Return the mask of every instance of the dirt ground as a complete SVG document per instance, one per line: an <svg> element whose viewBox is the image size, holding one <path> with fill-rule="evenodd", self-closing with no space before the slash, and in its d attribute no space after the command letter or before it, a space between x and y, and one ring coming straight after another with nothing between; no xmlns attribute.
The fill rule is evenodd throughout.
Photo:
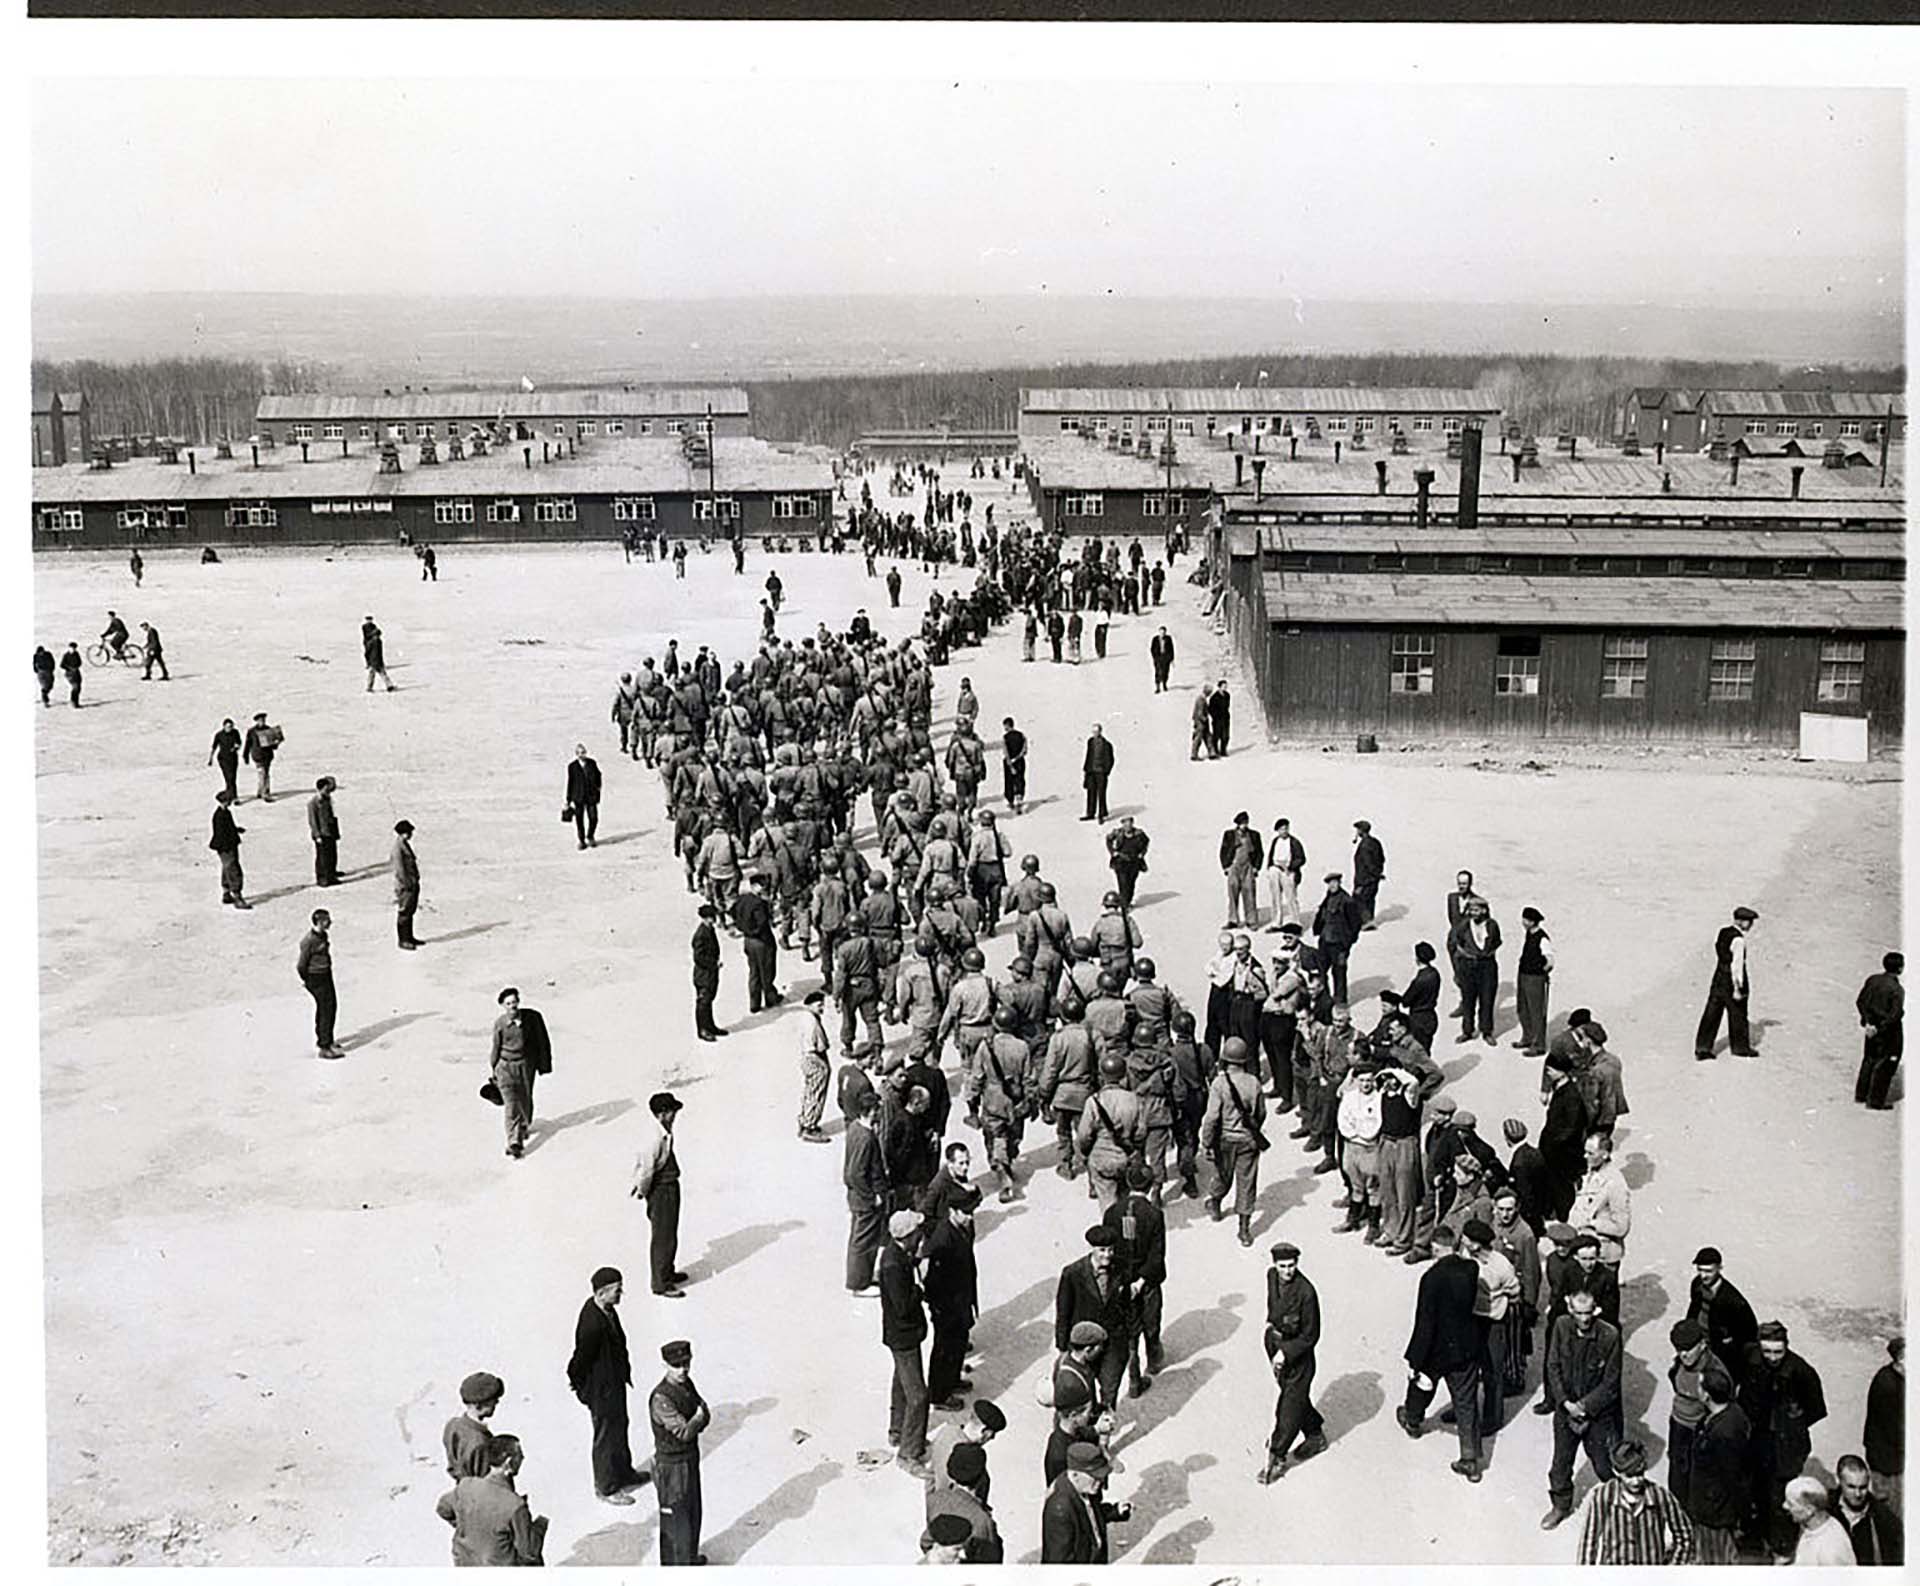
<svg viewBox="0 0 1920 1586"><path fill-rule="evenodd" d="M527 1441L522 1487L551 1519L549 1563L639 1564L655 1558L654 1502L610 1510L590 1492L587 1418L564 1382L575 1314L600 1263L645 1277L646 1220L626 1187L652 1089L682 1093L684 1301L628 1290L639 1455L659 1342L685 1335L715 1420L703 1443L707 1551L717 1563L907 1563L917 1556L919 1485L855 1457L884 1443L888 1370L875 1304L842 1294L841 1149L795 1140L801 1010L747 1018L740 950L730 941L718 1015L736 1034L715 1047L692 1041L686 944L693 922L654 775L617 756L607 709L616 675L675 635L734 657L753 644L766 555L693 557L686 582L604 547L448 550L432 585L405 552L152 558L138 592L119 557L37 563L35 630L52 649L99 632L108 605L165 633L174 680L90 670L85 709L36 713L51 1560L434 1566L447 1560L439 1431L465 1372L489 1368L509 1384L495 1426ZM1544 909L1560 955L1554 1005L1592 1005L1623 1058L1633 1110L1620 1136L1636 1214L1624 1272L1628 1418L1665 1446L1668 1342L1699 1243L1720 1244L1732 1278L1822 1372L1832 1416L1813 1433L1821 1465L1858 1446L1867 1383L1901 1317L1899 1117L1853 1107L1857 984L1898 937L1900 785L1723 756L1589 764L1555 753L1377 755L1267 747L1244 687L1230 759L1190 764L1187 715L1200 678L1236 673L1180 564L1162 616L1180 646L1173 693L1151 693L1146 619L1118 622L1104 664L1022 666L1011 629L938 675L937 732L964 673L994 724L1011 711L1033 739L1031 812L1007 827L1088 923L1108 878L1096 828L1076 823L1081 739L1097 719L1118 747L1113 797L1154 839L1139 919L1164 981L1195 1005L1223 906L1215 846L1234 810L1292 817L1317 877L1368 816L1389 854L1380 928L1354 957L1356 1022L1411 972L1414 941L1439 938L1454 869L1472 867L1514 941L1523 903ZM1121 1415L1117 1562L1565 1562L1575 1528L1540 1534L1550 1433L1520 1407L1474 1490L1447 1472L1451 1435L1410 1445L1392 1421L1417 1273L1333 1233L1337 1187L1285 1139L1267 1157L1253 1252L1187 1201L1173 1210L1163 1376ZM1011 1417L990 1458L1009 1561L1037 1558L1053 1285L1093 1215L1080 1187L1056 1179L1047 1150L1022 1202L982 1209L977 1382ZM1316 1391L1334 1446L1271 1490L1254 1485L1274 1397L1259 1343L1267 1243L1296 1240L1326 1315ZM241 803L252 913L222 909L208 835L214 729L264 708L287 732L273 804ZM317 1062L294 952L315 905L303 800L319 774L336 775L347 885L329 892L346 1061ZM502 1156L499 1113L477 1098L497 988L512 982L548 1017L557 1054L527 1158ZM1696 1065L1689 1050L1716 929L1742 901L1762 911L1752 950L1761 1057ZM866 605L883 633L908 632L929 586L913 569L898 613L854 557L779 557L793 636ZM1512 1052L1511 978L1501 988L1501 1048L1437 1046L1453 1092L1493 1139L1508 1115L1538 1126L1537 1065ZM385 857L399 816L413 819L425 893L417 955L395 950ZM581 854L558 819L567 757L582 739L606 771L601 847ZM357 629L377 615L399 692L364 692ZM797 956L780 971L790 993L815 980Z"/></svg>

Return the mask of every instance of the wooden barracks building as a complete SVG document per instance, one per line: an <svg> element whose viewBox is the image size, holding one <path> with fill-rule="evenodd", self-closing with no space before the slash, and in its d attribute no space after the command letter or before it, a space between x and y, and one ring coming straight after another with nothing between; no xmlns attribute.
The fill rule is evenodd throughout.
<svg viewBox="0 0 1920 1586"><path fill-rule="evenodd" d="M483 454L449 458L439 442L428 443L439 461L422 462L422 444L347 442L267 447L251 442L223 458L203 447L106 466L71 465L32 470L35 549L117 546L307 545L362 541L554 540L617 539L630 527L663 531L672 537L785 534L813 539L833 519L835 483L831 458L823 451L779 448L749 437L721 437L707 450L703 436L514 441Z"/></svg>
<svg viewBox="0 0 1920 1586"><path fill-rule="evenodd" d="M1415 463L1430 478L1409 480L1408 459L1345 466L1270 464L1260 487L1223 492L1211 517L1211 547L1228 585L1227 618L1257 672L1270 723L1284 736L1374 735L1384 742L1462 737L1795 744L1802 711L1867 719L1873 748L1900 742L1904 704L1904 505L1897 480L1881 488L1877 468L1686 457L1659 466L1602 452L1595 461L1549 460L1509 471L1507 458Z"/></svg>
<svg viewBox="0 0 1920 1586"><path fill-rule="evenodd" d="M497 423L510 425L518 439L552 441L662 437L706 433L709 417L714 437L740 437L750 434L748 394L737 388L622 387L579 390L415 391L410 388L373 395L292 394L263 396L258 403L254 438L266 445L337 445L343 441L376 442L387 439L416 442L429 436L445 441Z"/></svg>
<svg viewBox="0 0 1920 1586"><path fill-rule="evenodd" d="M1688 452L1707 451L1717 440L1729 447L1744 445L1750 454L1788 448L1819 457L1826 443L1838 440L1850 447L1877 448L1884 434L1897 443L1906 436L1906 402L1903 394L1789 390L1695 390L1638 387L1624 401L1618 425L1620 440L1631 436L1642 451Z"/></svg>

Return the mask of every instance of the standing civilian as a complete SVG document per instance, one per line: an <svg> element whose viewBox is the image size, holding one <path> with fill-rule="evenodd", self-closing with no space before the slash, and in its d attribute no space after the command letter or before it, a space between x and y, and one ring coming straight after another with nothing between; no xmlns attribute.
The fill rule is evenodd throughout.
<svg viewBox="0 0 1920 1586"><path fill-rule="evenodd" d="M331 886L339 883L338 846L340 831L332 800L338 782L331 776L323 776L316 782L316 792L308 803L308 819L310 836L314 846L315 880L319 886Z"/></svg>
<svg viewBox="0 0 1920 1586"><path fill-rule="evenodd" d="M1016 816L1023 813L1027 782L1027 736L1015 726L1014 717L1003 718L1003 795L1012 813Z"/></svg>
<svg viewBox="0 0 1920 1586"><path fill-rule="evenodd" d="M1511 1150L1506 1169L1509 1182L1518 1200L1520 1215L1537 1237L1543 1234L1548 1217L1551 1197L1549 1168L1541 1151L1527 1142L1528 1128L1522 1120L1509 1118L1502 1123L1502 1134Z"/></svg>
<svg viewBox="0 0 1920 1586"><path fill-rule="evenodd" d="M1872 1494L1870 1473L1864 1460L1854 1454L1843 1455L1836 1465L1837 1485L1827 1493L1829 1511L1848 1534L1857 1564L1872 1567L1897 1567L1904 1563L1904 1541L1902 1521L1883 1500Z"/></svg>
<svg viewBox="0 0 1920 1586"><path fill-rule="evenodd" d="M1522 909L1524 936L1516 971L1516 1003L1521 1035L1511 1044L1527 1056L1544 1056L1547 1046L1548 1002L1549 984L1554 962L1551 939L1543 928L1544 917L1539 910L1530 906Z"/></svg>
<svg viewBox="0 0 1920 1586"><path fill-rule="evenodd" d="M1473 1040L1476 1030L1488 1045L1496 1044L1493 1029L1498 982L1497 954L1501 944L1501 932L1484 899L1476 898L1469 902L1465 914L1449 935L1449 948L1458 972L1463 993L1462 1028L1456 1044Z"/></svg>
<svg viewBox="0 0 1920 1586"><path fill-rule="evenodd" d="M1473 885L1473 872L1464 869L1457 872L1455 889L1449 893L1446 899L1449 942L1453 931L1465 917L1470 903L1477 897ZM1466 1006L1466 988L1456 962L1453 966L1456 985L1460 993L1460 1000L1451 1017L1461 1017Z"/></svg>
<svg viewBox="0 0 1920 1586"><path fill-rule="evenodd" d="M1903 953L1891 952L1883 956L1881 972L1867 978L1856 999L1856 1008L1864 1034L1863 1056L1856 1082L1854 1101L1875 1110L1887 1109L1890 1085L1903 1052Z"/></svg>
<svg viewBox="0 0 1920 1586"><path fill-rule="evenodd" d="M1890 1339L1886 1348L1890 1360L1877 1371L1869 1386L1863 1436L1863 1449L1874 1495L1885 1501L1897 1517L1903 1518L1904 1428L1904 1336Z"/></svg>
<svg viewBox="0 0 1920 1586"><path fill-rule="evenodd" d="M1208 732L1210 752L1215 759L1228 755L1231 732L1231 698L1227 683L1223 677L1207 698Z"/></svg>
<svg viewBox="0 0 1920 1586"><path fill-rule="evenodd" d="M1373 929L1378 889L1385 876L1385 858L1383 845L1373 836L1370 822L1364 819L1353 822L1355 832L1353 869L1354 881L1353 895L1359 907L1364 929Z"/></svg>
<svg viewBox="0 0 1920 1586"><path fill-rule="evenodd" d="M80 709L83 680L83 664L77 641L70 641L59 662L59 668L67 680L71 707Z"/></svg>
<svg viewBox="0 0 1920 1586"><path fill-rule="evenodd" d="M1289 819L1282 817L1275 822L1266 862L1273 910L1267 930L1278 931L1284 923L1301 923L1298 889L1306 860L1306 852L1300 840L1292 834Z"/></svg>
<svg viewBox="0 0 1920 1586"><path fill-rule="evenodd" d="M1546 1358L1546 1388L1552 1411L1554 1450L1549 1475L1551 1507L1540 1523L1542 1530L1556 1529L1572 1512L1575 1452L1584 1449L1600 1482L1612 1480L1611 1453L1622 1437L1621 1379L1622 1357L1620 1329L1600 1316L1595 1296L1581 1287L1567 1295L1567 1313L1554 1321L1549 1330Z"/></svg>
<svg viewBox="0 0 1920 1586"><path fill-rule="evenodd" d="M1263 1344L1278 1386L1274 1428L1269 1440L1265 1464L1257 1479L1267 1486L1286 1473L1295 1436L1305 1434L1292 1458L1296 1463L1313 1457L1328 1447L1323 1418L1310 1399L1321 1327L1320 1307L1315 1286L1298 1270L1299 1248L1289 1242L1280 1242L1270 1249L1271 1264L1267 1276L1267 1310Z"/></svg>
<svg viewBox="0 0 1920 1586"><path fill-rule="evenodd" d="M1667 1373L1673 1392L1667 1444L1668 1488L1683 1506L1690 1506L1695 1447L1699 1430L1706 1420L1710 1409L1701 1382L1708 1371L1724 1371L1724 1365L1712 1352L1705 1327L1689 1318L1682 1318L1669 1329L1674 1356Z"/></svg>
<svg viewBox="0 0 1920 1586"><path fill-rule="evenodd" d="M714 922L718 912L711 903L702 903L698 910L699 920L691 941L696 1033L700 1040L710 1042L729 1033L714 1022L713 1005L718 990L721 967L721 950Z"/></svg>
<svg viewBox="0 0 1920 1586"><path fill-rule="evenodd" d="M44 708L50 707L50 698L56 674L56 663L53 654L43 645L37 645L33 653L32 664Z"/></svg>
<svg viewBox="0 0 1920 1586"><path fill-rule="evenodd" d="M533 1518L527 1500L513 1485L525 1457L519 1438L503 1434L487 1437L475 1455L480 1471L456 1477L456 1486L436 1502L436 1514L453 1526L452 1561L457 1567L541 1566L548 1518Z"/></svg>
<svg viewBox="0 0 1920 1586"><path fill-rule="evenodd" d="M1416 972L1401 995L1401 1006L1411 1034L1429 1054L1440 1022L1437 1010L1441 977L1434 965L1436 953L1432 943L1423 941L1415 944Z"/></svg>
<svg viewBox="0 0 1920 1586"><path fill-rule="evenodd" d="M1162 626L1150 643L1149 649L1153 670L1155 693L1166 692L1175 655L1175 645L1166 628Z"/></svg>
<svg viewBox="0 0 1920 1586"><path fill-rule="evenodd" d="M279 728L268 724L266 712L257 712L243 742L242 759L253 764L257 775L256 797L265 802L272 802L271 769L274 756L284 737Z"/></svg>
<svg viewBox="0 0 1920 1586"><path fill-rule="evenodd" d="M1737 1538L1748 1508L1751 1483L1750 1458L1750 1425L1744 1412L1734 1403L1735 1387L1727 1372L1716 1369L1703 1372L1700 1385L1707 1411L1695 1433L1686 1507L1695 1527L1697 1563L1712 1565L1736 1565L1740 1562Z"/></svg>
<svg viewBox="0 0 1920 1586"><path fill-rule="evenodd" d="M875 1262L885 1238L889 1183L881 1142L874 1126L880 1103L876 1092L870 1089L853 1091L844 1139L843 1178L850 1218L845 1282L848 1293L867 1297L875 1293Z"/></svg>
<svg viewBox="0 0 1920 1586"><path fill-rule="evenodd" d="M209 848L220 856L222 902L243 910L252 908L244 897L244 873L240 857L241 836L246 829L237 825L231 813L233 797L224 787L216 793L216 809L213 814Z"/></svg>
<svg viewBox="0 0 1920 1586"><path fill-rule="evenodd" d="M420 945L414 935L414 920L420 897L420 876L418 863L411 844L414 827L410 821L403 819L394 826L396 836L390 856L391 873L394 881L398 946L405 950L414 950Z"/></svg>
<svg viewBox="0 0 1920 1586"><path fill-rule="evenodd" d="M904 1208L892 1214L878 1262L877 1281L879 1286L883 1341L893 1360L888 1440L897 1450L896 1459L901 1468L923 1481L933 1474L925 1462L929 1402L921 1346L928 1329L917 1269L922 1223L921 1213Z"/></svg>
<svg viewBox="0 0 1920 1586"><path fill-rule="evenodd" d="M140 626L144 633L143 648L144 667L142 680L151 680L153 669L156 665L160 668L162 681L171 680L164 657L160 631L143 621Z"/></svg>
<svg viewBox="0 0 1920 1586"><path fill-rule="evenodd" d="M596 761L590 757L584 744L577 744L574 759L568 764L565 802L576 829L577 847L582 850L597 845L596 837L602 786L601 771Z"/></svg>
<svg viewBox="0 0 1920 1586"><path fill-rule="evenodd" d="M711 1420L709 1408L690 1378L692 1347L685 1339L663 1344L660 1355L668 1371L649 1396L648 1408L655 1453L653 1472L659 1511L659 1565L664 1566L698 1566L708 1562L698 1548L703 1516L698 1439Z"/></svg>
<svg viewBox="0 0 1920 1586"><path fill-rule="evenodd" d="M1425 1415L1442 1379L1447 1383L1461 1455L1449 1467L1472 1484L1482 1480L1479 1372L1483 1349L1474 1307L1479 1276L1475 1263L1457 1251L1457 1234L1450 1224L1436 1228L1433 1241L1438 1259L1420 1276L1412 1335L1404 1355L1410 1375L1403 1405L1395 1408L1395 1419L1409 1438L1418 1439L1424 1430Z"/></svg>
<svg viewBox="0 0 1920 1586"><path fill-rule="evenodd" d="M1732 924L1721 928L1715 940L1715 966L1705 1006L1695 1036L1696 1060L1713 1060L1722 1017L1727 1019L1731 1055L1753 1058L1750 1033L1750 989L1747 938L1758 916L1755 910L1743 906L1734 910Z"/></svg>
<svg viewBox="0 0 1920 1586"><path fill-rule="evenodd" d="M931 1184L923 1203L926 1227L923 1289L932 1336L927 1363L926 1391L931 1404L944 1410L964 1409L960 1394L971 1329L978 1315L978 1276L974 1245L974 1216L982 1192L969 1182L955 1182L935 1200Z"/></svg>
<svg viewBox="0 0 1920 1586"><path fill-rule="evenodd" d="M1107 797L1109 780L1114 768L1115 758L1112 744L1104 737L1101 725L1095 724L1087 741L1083 764L1083 784L1086 795L1086 808L1081 820L1105 822L1109 818Z"/></svg>
<svg viewBox="0 0 1920 1586"><path fill-rule="evenodd" d="M1786 1522L1784 1529L1792 1548L1790 1556L1776 1556L1776 1563L1797 1566L1853 1566L1858 1562L1848 1532L1829 1514L1827 1491L1817 1479L1801 1476L1785 1482L1781 1506Z"/></svg>
<svg viewBox="0 0 1920 1586"><path fill-rule="evenodd" d="M1327 891L1316 911L1312 927L1325 960L1335 1002L1344 1004L1349 1001L1348 962L1351 951L1366 921L1356 897L1343 891L1341 871L1326 873Z"/></svg>
<svg viewBox="0 0 1920 1586"><path fill-rule="evenodd" d="M623 1506L633 1505L632 1489L643 1483L633 1465L628 1433L627 1391L631 1384L631 1370L626 1337L616 1312L624 1291L620 1270L609 1266L597 1269L591 1278L591 1297L583 1304L576 1326L575 1347L566 1372L573 1392L589 1410L592 1421L592 1462L595 1493L606 1503Z"/></svg>
<svg viewBox="0 0 1920 1586"><path fill-rule="evenodd" d="M369 614L364 620L362 630L363 656L367 673L366 692L372 692L376 676L385 684L387 691L393 691L395 687L388 676L384 656L384 644L382 632Z"/></svg>
<svg viewBox="0 0 1920 1586"><path fill-rule="evenodd" d="M1589 1132L1587 1110L1571 1074L1569 1059L1549 1054L1545 1064L1552 1086L1546 1098L1546 1114L1540 1138L1540 1153L1545 1162L1549 1198L1546 1210L1554 1219L1564 1219L1571 1209L1585 1166L1584 1145Z"/></svg>
<svg viewBox="0 0 1920 1586"><path fill-rule="evenodd" d="M1790 1350L1787 1327L1776 1320L1759 1325L1757 1342L1749 1350L1740 1388L1740 1402L1751 1424L1757 1530L1765 1536L1776 1562L1787 1562L1793 1554L1796 1540L1784 1510L1787 1485L1800 1478L1811 1452L1810 1429L1827 1416L1821 1379L1812 1365Z"/></svg>
<svg viewBox="0 0 1920 1586"><path fill-rule="evenodd" d="M675 1150L674 1125L683 1104L669 1091L655 1092L648 1102L654 1125L636 1160L631 1195L645 1201L650 1228L649 1266L652 1291L658 1297L681 1299L688 1274L676 1268L681 1194L680 1171Z"/></svg>
<svg viewBox="0 0 1920 1586"><path fill-rule="evenodd" d="M311 928L301 942L296 966L299 977L315 1004L315 1037L318 1054L323 1059L338 1059L346 1054L335 1038L337 997L332 974L329 934L331 918L327 909L315 909L311 916Z"/></svg>
<svg viewBox="0 0 1920 1586"><path fill-rule="evenodd" d="M1226 879L1227 919L1223 928L1256 928L1258 924L1257 882L1264 856L1260 835L1250 825L1248 812L1242 811L1234 815L1232 824L1222 835L1219 847L1220 867Z"/></svg>
<svg viewBox="0 0 1920 1586"><path fill-rule="evenodd" d="M1584 1142L1585 1172L1565 1219L1579 1232L1593 1235L1599 1242L1599 1259L1612 1268L1617 1279L1632 1221L1630 1191L1618 1166L1612 1160L1612 1136L1590 1131Z"/></svg>
<svg viewBox="0 0 1920 1586"><path fill-rule="evenodd" d="M1619 1442L1612 1454L1613 1476L1595 1486L1585 1508L1577 1558L1580 1565L1610 1567L1640 1565L1679 1566L1694 1563L1694 1529L1683 1505L1669 1493L1648 1482L1646 1450L1637 1440Z"/></svg>
<svg viewBox="0 0 1920 1586"><path fill-rule="evenodd" d="M536 1010L521 1008L518 988L506 987L498 994L497 1003L502 1009L492 1029L489 1069L505 1110L506 1156L520 1159L532 1121L535 1077L551 1070L550 1044L543 1018Z"/></svg>
<svg viewBox="0 0 1920 1586"><path fill-rule="evenodd" d="M1691 1279L1687 1317L1704 1328L1711 1352L1737 1386L1743 1379L1750 1353L1758 1337L1758 1320L1743 1293L1723 1276L1723 1255L1717 1247L1709 1246L1699 1248L1693 1260L1695 1276Z"/></svg>
<svg viewBox="0 0 1920 1586"><path fill-rule="evenodd" d="M740 934L747 967L749 1011L755 1013L781 1005L785 998L776 985L777 948L771 907L765 897L766 879L756 870L748 876L748 887L733 901L732 920Z"/></svg>
<svg viewBox="0 0 1920 1586"><path fill-rule="evenodd" d="M237 775L243 740L232 718L225 718L221 729L213 737L207 764L212 765L217 759L227 792L237 799Z"/></svg>

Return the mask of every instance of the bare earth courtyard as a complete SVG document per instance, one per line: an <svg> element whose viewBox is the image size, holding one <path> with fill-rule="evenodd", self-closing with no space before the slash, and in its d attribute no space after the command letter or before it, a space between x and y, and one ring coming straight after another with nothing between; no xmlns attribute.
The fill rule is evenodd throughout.
<svg viewBox="0 0 1920 1586"><path fill-rule="evenodd" d="M855 556L692 556L685 583L612 547L448 548L430 585L406 552L152 557L138 592L118 555L37 561L35 635L56 651L100 632L109 606L163 630L173 681L89 667L85 706L36 713L51 1559L432 1566L447 1561L440 1431L467 1371L496 1371L509 1390L493 1425L526 1440L522 1488L551 1520L549 1563L640 1564L656 1557L653 1495L617 1512L592 1497L586 1416L563 1375L589 1273L606 1262L627 1270L637 1456L661 1341L686 1336L715 1419L703 1442L707 1550L716 1564L911 1563L924 1514L918 1483L855 1457L883 1443L889 1370L875 1304L844 1295L841 1149L798 1142L800 1007L747 1018L740 948L727 940L717 1047L693 1041L687 943L694 921L655 774L621 757L607 711L617 675L666 645L749 655L770 559L789 589L781 632L796 639L865 605L888 637L915 630L930 580L910 567L899 612ZM1538 1065L1509 1048L1520 907L1541 907L1559 952L1553 1009L1591 1005L1609 1029L1632 1104L1618 1147L1636 1201L1623 1278L1627 1423L1664 1447L1669 1325L1684 1309L1693 1249L1713 1242L1762 1319L1778 1316L1823 1377L1831 1416L1812 1433L1818 1471L1858 1446L1867 1385L1900 1318L1900 1116L1854 1107L1858 983L1898 941L1900 782L1810 775L1777 761L1672 756L1528 773L1445 757L1274 749L1179 564L1163 612L1180 650L1171 694L1152 695L1146 618L1117 621L1105 663L1023 666L1011 625L937 675L935 739L944 745L959 676L973 677L990 745L1010 713L1033 739L1030 813L1006 824L1017 853L1037 852L1077 925L1091 921L1109 878L1100 836L1076 821L1085 730L1100 720L1118 750L1112 796L1154 839L1138 919L1163 981L1197 1008L1223 907L1216 844L1235 810L1292 818L1314 877L1347 860L1353 818L1370 818L1388 853L1381 922L1353 957L1355 1023L1371 1028L1380 989L1406 983L1416 940L1440 940L1453 871L1473 868L1505 928L1499 1048L1435 1044L1452 1092L1495 1141L1506 1116L1539 1128ZM1165 1373L1120 1413L1116 1562L1570 1562L1576 1528L1541 1534L1550 1428L1518 1402L1476 1489L1448 1474L1450 1436L1409 1444L1392 1420L1418 1272L1332 1233L1339 1185L1283 1137L1264 1161L1254 1250L1188 1200L1171 1206ZM1037 1560L1054 1283L1094 1216L1081 1184L1055 1178L1050 1136L1029 1128L1026 1198L981 1209L976 1383L1011 1419L989 1454L1008 1561ZM1333 1447L1271 1488L1256 1486L1274 1395L1260 1340L1267 1244L1294 1239L1326 1316L1315 1391ZM252 913L223 909L208 835L213 731L260 709L286 730L273 803L239 805ZM346 884L329 892L344 1062L317 1062L294 956L317 892L303 807L318 775L336 775ZM556 1053L526 1160L502 1157L499 1114L478 1098L497 989L512 982L547 1017ZM626 1189L651 1090L679 1091L686 1300L645 1293L646 1218ZM1761 911L1751 958L1760 1057L1696 1065L1690 1047L1718 928L1739 902ZM399 817L413 820L424 885L419 954L396 951L385 857ZM1236 747L1225 763L1188 762L1192 688L1235 675ZM600 848L582 854L557 815L577 740L606 772ZM379 619L397 692L364 692L358 624ZM782 954L782 988L810 988L815 967ZM1013 952L1004 929L987 953L997 975Z"/></svg>

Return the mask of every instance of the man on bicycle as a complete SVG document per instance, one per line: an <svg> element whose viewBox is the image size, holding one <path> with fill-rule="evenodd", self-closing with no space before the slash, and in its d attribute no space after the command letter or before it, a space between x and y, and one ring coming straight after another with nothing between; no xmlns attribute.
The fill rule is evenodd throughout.
<svg viewBox="0 0 1920 1586"><path fill-rule="evenodd" d="M100 636L102 642L106 644L114 660L124 659L123 652L129 638L129 631L123 619L110 609L108 614L110 619L107 627Z"/></svg>

